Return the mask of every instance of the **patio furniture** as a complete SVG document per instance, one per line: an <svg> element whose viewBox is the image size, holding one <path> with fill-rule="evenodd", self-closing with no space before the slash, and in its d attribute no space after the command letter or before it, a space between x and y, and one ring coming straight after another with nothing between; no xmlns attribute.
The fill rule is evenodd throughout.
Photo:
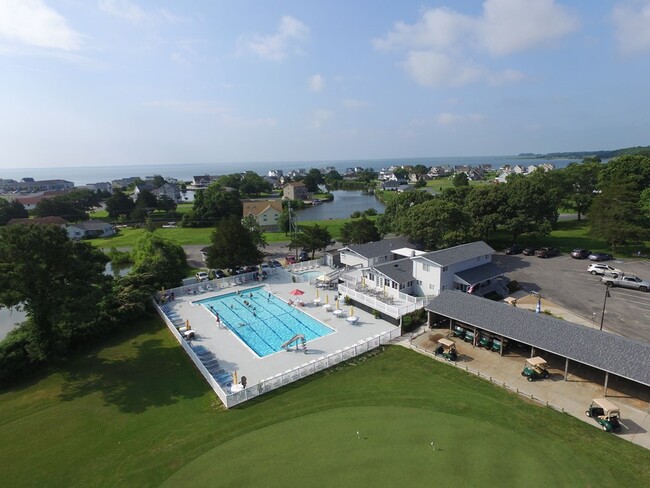
<svg viewBox="0 0 650 488"><path fill-rule="evenodd" d="M353 325L357 323L359 319L359 318L355 316L351 316L346 319L347 321L348 322Z"/></svg>
<svg viewBox="0 0 650 488"><path fill-rule="evenodd" d="M330 312L332 309L332 305L328 304L324 304L326 305L323 305L323 310L327 312Z"/></svg>

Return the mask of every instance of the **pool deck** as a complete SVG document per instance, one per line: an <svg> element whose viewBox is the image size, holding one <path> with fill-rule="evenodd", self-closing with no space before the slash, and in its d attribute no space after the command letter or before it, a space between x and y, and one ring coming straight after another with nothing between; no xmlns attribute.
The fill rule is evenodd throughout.
<svg viewBox="0 0 650 488"><path fill-rule="evenodd" d="M346 319L351 309L340 301L340 307L344 314L340 319L322 308L326 298L329 294L329 304L335 309L336 291L318 290L322 305L316 305L312 302L316 297L316 287L307 283L295 283L282 272L271 276L263 282L250 282L246 284L196 295L178 297L168 305L184 320L189 320L191 328L195 331L195 339L191 340L192 345L202 345L214 353L223 369L232 373L236 371L239 377L246 376L248 384L253 384L307 363L312 360L331 354L381 333L395 330L395 326L355 307L354 313L360 320L353 326ZM238 290L244 293L246 289L259 287L260 285L280 299L286 302L292 299L301 298L307 305L298 309L334 330L334 333L309 341L306 352L293 350L289 352L283 350L265 357L259 357L232 332L227 328L218 324L213 314L201 305L192 303L206 298L232 293ZM303 296L295 297L288 293L296 288L305 292ZM331 271L328 267L321 267L323 273Z"/></svg>

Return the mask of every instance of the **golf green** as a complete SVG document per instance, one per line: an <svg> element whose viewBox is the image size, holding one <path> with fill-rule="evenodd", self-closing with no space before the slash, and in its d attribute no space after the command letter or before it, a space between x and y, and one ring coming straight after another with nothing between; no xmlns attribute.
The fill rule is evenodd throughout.
<svg viewBox="0 0 650 488"><path fill-rule="evenodd" d="M591 475L584 476L593 467L572 455L570 445L549 444L547 439L496 426L489 419L479 420L419 408L361 406L352 408L335 408L275 424L235 438L208 451L183 467L164 483L162 487L263 486L416 486L425 486L437 479L441 485L476 486L523 485L530 481L535 486L588 486Z"/></svg>

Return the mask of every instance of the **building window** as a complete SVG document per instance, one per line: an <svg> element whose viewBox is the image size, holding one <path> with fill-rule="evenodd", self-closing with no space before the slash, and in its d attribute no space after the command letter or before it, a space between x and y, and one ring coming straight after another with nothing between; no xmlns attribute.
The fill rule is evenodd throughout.
<svg viewBox="0 0 650 488"><path fill-rule="evenodd" d="M422 280L417 280L417 284L421 286L423 284Z"/></svg>
<svg viewBox="0 0 650 488"><path fill-rule="evenodd" d="M426 272L430 271L430 265L429 265L425 263L424 262L422 266L423 270L424 271Z"/></svg>
<svg viewBox="0 0 650 488"><path fill-rule="evenodd" d="M442 269L442 272L444 272L448 271L448 267L446 266L445 265Z"/></svg>

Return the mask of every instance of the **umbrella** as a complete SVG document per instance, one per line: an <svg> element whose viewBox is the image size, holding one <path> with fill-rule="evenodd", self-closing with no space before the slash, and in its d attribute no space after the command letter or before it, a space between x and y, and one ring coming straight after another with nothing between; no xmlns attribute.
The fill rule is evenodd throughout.
<svg viewBox="0 0 650 488"><path fill-rule="evenodd" d="M305 293L301 290L299 289L295 289L288 293L291 295L296 296L300 296L304 294Z"/></svg>
<svg viewBox="0 0 650 488"><path fill-rule="evenodd" d="M336 309L340 309L339 305L339 301L337 298L336 303Z"/></svg>
<svg viewBox="0 0 650 488"><path fill-rule="evenodd" d="M317 299L321 297L319 297L319 292L317 288L316 291L316 297Z"/></svg>
<svg viewBox="0 0 650 488"><path fill-rule="evenodd" d="M354 308L352 305L350 308L350 316L354 316Z"/></svg>
<svg viewBox="0 0 650 488"><path fill-rule="evenodd" d="M189 324L189 319L186 319L186 330L191 330L190 323Z"/></svg>
<svg viewBox="0 0 650 488"><path fill-rule="evenodd" d="M235 371L233 375L234 379L234 384L237 384L238 383L237 372Z"/></svg>
<svg viewBox="0 0 650 488"><path fill-rule="evenodd" d="M365 276L362 276L361 281L361 287L364 288L365 288Z"/></svg>
<svg viewBox="0 0 650 488"><path fill-rule="evenodd" d="M541 311L541 297L537 302L535 311L536 313L540 313Z"/></svg>
<svg viewBox="0 0 650 488"><path fill-rule="evenodd" d="M326 295L326 304L329 304L329 295Z"/></svg>

